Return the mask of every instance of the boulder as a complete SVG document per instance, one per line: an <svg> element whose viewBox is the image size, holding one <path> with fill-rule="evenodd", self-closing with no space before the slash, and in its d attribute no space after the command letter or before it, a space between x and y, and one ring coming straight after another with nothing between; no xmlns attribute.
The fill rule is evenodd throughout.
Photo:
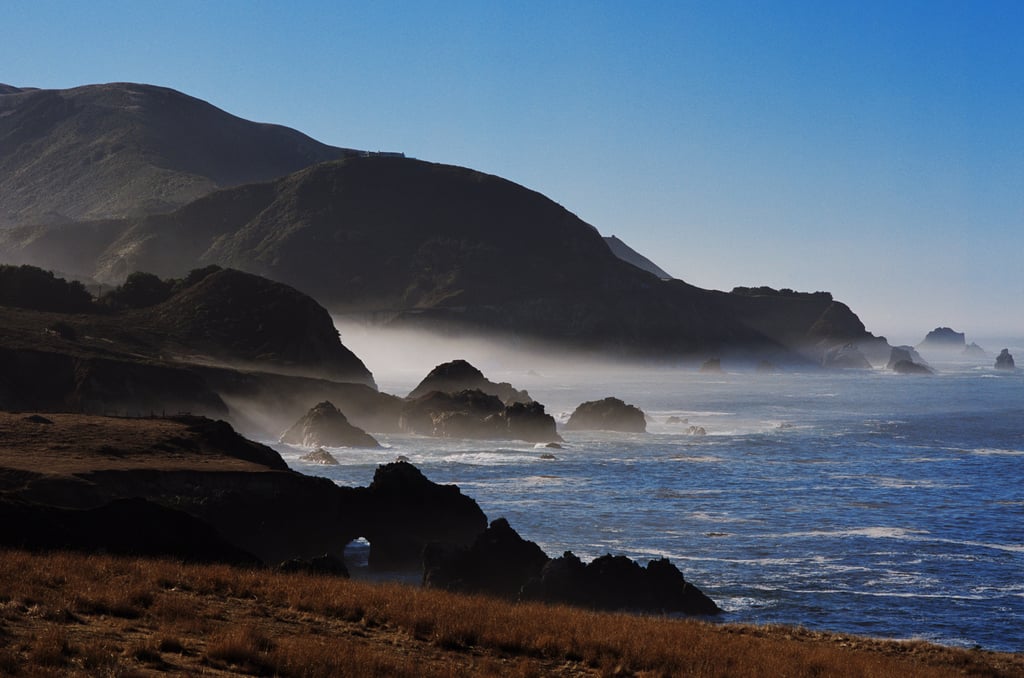
<svg viewBox="0 0 1024 678"><path fill-rule="evenodd" d="M901 346L892 348L889 360L885 368L901 374L934 374L934 372L913 348L908 346Z"/></svg>
<svg viewBox="0 0 1024 678"><path fill-rule="evenodd" d="M529 403L533 401L525 390L516 390L508 382L496 383L488 380L481 371L466 361L459 359L436 366L406 398L415 399L435 391L446 393L454 393L470 390L478 390L497 397L506 405L516 402Z"/></svg>
<svg viewBox="0 0 1024 678"><path fill-rule="evenodd" d="M646 432L646 419L642 410L615 397L607 397L602 400L585 402L578 406L569 419L565 426L566 430L603 430L627 432Z"/></svg>
<svg viewBox="0 0 1024 678"><path fill-rule="evenodd" d="M997 357L995 363L995 369L1015 369L1015 363L1011 353L1010 354L1007 348L1003 348Z"/></svg>
<svg viewBox="0 0 1024 678"><path fill-rule="evenodd" d="M495 521L467 547L457 547L429 545L424 552L424 586L468 593L483 593L513 600L518 598L523 587L526 583L540 576L541 571L549 559L536 543L523 539L508 523L503 517Z"/></svg>
<svg viewBox="0 0 1024 678"><path fill-rule="evenodd" d="M429 480L414 466L406 462L394 462L379 466L369 487L359 490L364 515L361 520L361 534L371 543L368 566L374 570L417 570L422 564L423 549L429 543L439 542L448 545L468 547L487 527L486 517L475 501L462 493L456 485L439 485Z"/></svg>
<svg viewBox="0 0 1024 678"><path fill-rule="evenodd" d="M330 401L324 401L314 407L281 436L282 443L312 447L322 446L333 447L353 447L376 448L381 446L374 438L361 429L350 424L345 416Z"/></svg>
<svg viewBox="0 0 1024 678"><path fill-rule="evenodd" d="M689 423L688 419L674 415L670 416L666 419L666 424L679 425L688 425Z"/></svg>
<svg viewBox="0 0 1024 678"><path fill-rule="evenodd" d="M586 565L570 551L547 563L538 578L530 582L524 589L522 598L553 603L561 603L597 609L689 614L694 615L713 615L721 611L713 601L686 580L678 569L668 559L650 561L646 568L624 556L605 555Z"/></svg>
<svg viewBox="0 0 1024 678"><path fill-rule="evenodd" d="M961 351L966 347L965 334L956 331L948 327L938 327L927 334L920 344L916 347L920 349L937 349L944 350L955 349Z"/></svg>
<svg viewBox="0 0 1024 678"><path fill-rule="evenodd" d="M872 369L871 364L863 353L853 344L845 344L845 345L834 347L825 352L822 362L822 366L827 368L846 369Z"/></svg>
<svg viewBox="0 0 1024 678"><path fill-rule="evenodd" d="M316 449L309 453L300 457L299 460L304 462L325 465L337 465L339 463L335 457L321 447L317 447Z"/></svg>

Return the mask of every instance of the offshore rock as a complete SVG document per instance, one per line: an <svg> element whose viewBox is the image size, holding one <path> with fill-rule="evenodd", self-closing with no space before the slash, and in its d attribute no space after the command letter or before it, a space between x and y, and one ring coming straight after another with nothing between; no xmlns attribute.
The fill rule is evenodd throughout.
<svg viewBox="0 0 1024 678"><path fill-rule="evenodd" d="M438 437L484 439L511 439L535 442L560 441L554 419L545 412L544 406L537 402L504 404L499 397L476 389L452 393L435 391L406 402L403 406L399 421L399 428L405 432Z"/></svg>
<svg viewBox="0 0 1024 678"><path fill-rule="evenodd" d="M924 362L913 348L905 346L900 346L892 349L886 369L902 374L934 374L934 371Z"/></svg>
<svg viewBox="0 0 1024 678"><path fill-rule="evenodd" d="M626 432L646 432L646 419L642 410L615 397L608 397L598 401L588 401L579 405L570 417L566 425L566 430L602 430Z"/></svg>
<svg viewBox="0 0 1024 678"><path fill-rule="evenodd" d="M871 369L872 367L870 363L863 353L853 344L847 344L827 350L823 358L822 365L827 368L848 369Z"/></svg>
<svg viewBox="0 0 1024 678"><path fill-rule="evenodd" d="M997 357L995 363L995 369L1015 369L1015 363L1011 353L1010 354L1007 348L1003 348L999 355Z"/></svg>
<svg viewBox="0 0 1024 678"><path fill-rule="evenodd" d="M436 366L407 397L413 400L434 391L454 393L470 390L478 390L497 397L506 405L516 402L527 403L533 402L526 390L516 390L508 382L496 383L488 380L481 371L466 361L459 359Z"/></svg>
<svg viewBox="0 0 1024 678"><path fill-rule="evenodd" d="M345 416L328 400L316 405L287 431L281 437L281 443L314 447L324 446L331 447L348 447L379 448L379 444L374 438L361 429L350 424Z"/></svg>
<svg viewBox="0 0 1024 678"><path fill-rule="evenodd" d="M987 351L984 350L981 346L974 342L972 342L963 349L962 354L966 356L981 358L986 358L990 357Z"/></svg>
<svg viewBox="0 0 1024 678"><path fill-rule="evenodd" d="M965 334L956 331L948 327L938 327L927 334L926 336L918 346L919 349L940 349L947 350L951 349L962 350L965 348Z"/></svg>

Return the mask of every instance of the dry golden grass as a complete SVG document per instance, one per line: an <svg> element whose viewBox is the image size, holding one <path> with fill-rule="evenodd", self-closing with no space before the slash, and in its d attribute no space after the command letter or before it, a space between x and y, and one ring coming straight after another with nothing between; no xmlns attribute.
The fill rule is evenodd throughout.
<svg viewBox="0 0 1024 678"><path fill-rule="evenodd" d="M59 554L39 555L0 550L0 674L23 676L142 676L178 674L296 676L709 676L1024 676L1024 656L948 648L920 642L893 642L780 627L725 625L594 612L535 604L515 605L483 597L463 596L393 584L371 584L311 575L286 575L220 566L192 566L170 561Z"/></svg>

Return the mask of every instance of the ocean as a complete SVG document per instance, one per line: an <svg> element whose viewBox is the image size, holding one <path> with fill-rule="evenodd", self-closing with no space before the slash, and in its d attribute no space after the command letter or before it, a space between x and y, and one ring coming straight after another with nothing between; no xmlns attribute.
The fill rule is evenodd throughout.
<svg viewBox="0 0 1024 678"><path fill-rule="evenodd" d="M377 465L403 455L437 483L453 483L475 499L491 520L504 516L524 538L535 541L553 558L568 550L587 560L609 553L645 561L665 556L726 611L721 621L799 625L807 628L1016 652L1024 649L1024 370L995 371L991 361L934 361L936 376L903 376L878 370L703 374L693 369L561 370L556 364L537 371L483 369L487 377L525 389L562 423L579 403L614 395L643 409L648 418L648 433L564 432L564 450L540 449L529 443L449 440L400 435L377 436L386 450L330 449L341 465L327 468L298 461L304 450L275 445L293 468L347 485L368 485ZM383 391L405 395L433 365L389 375L373 370ZM689 426L704 427L706 435L689 434Z"/></svg>

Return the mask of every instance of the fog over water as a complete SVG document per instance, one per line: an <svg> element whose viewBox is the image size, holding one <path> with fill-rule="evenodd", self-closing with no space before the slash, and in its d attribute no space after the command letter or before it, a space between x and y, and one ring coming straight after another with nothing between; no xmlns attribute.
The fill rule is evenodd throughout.
<svg viewBox="0 0 1024 678"><path fill-rule="evenodd" d="M382 390L405 396L436 363L466 357L491 379L528 389L562 424L578 403L613 395L639 406L649 416L647 434L561 431L567 442L552 461L527 442L445 440L402 435L380 436L386 451L331 449L341 466L321 467L299 462L300 449L277 446L294 468L349 484L367 484L377 464L404 454L434 481L458 484L493 519L504 516L522 534L554 557L569 549L587 560L608 552L645 560L665 555L726 610L725 621L798 624L813 628L1024 652L1024 485L1024 371L995 371L992 360L923 354L939 372L934 376L906 376L880 371L758 373L739 369L712 375L685 368L615 368L595 362L577 365L494 349L483 342L455 343L341 327L343 339L369 366ZM689 435L689 425L703 426L708 435ZM1002 347L984 346L993 356Z"/></svg>

